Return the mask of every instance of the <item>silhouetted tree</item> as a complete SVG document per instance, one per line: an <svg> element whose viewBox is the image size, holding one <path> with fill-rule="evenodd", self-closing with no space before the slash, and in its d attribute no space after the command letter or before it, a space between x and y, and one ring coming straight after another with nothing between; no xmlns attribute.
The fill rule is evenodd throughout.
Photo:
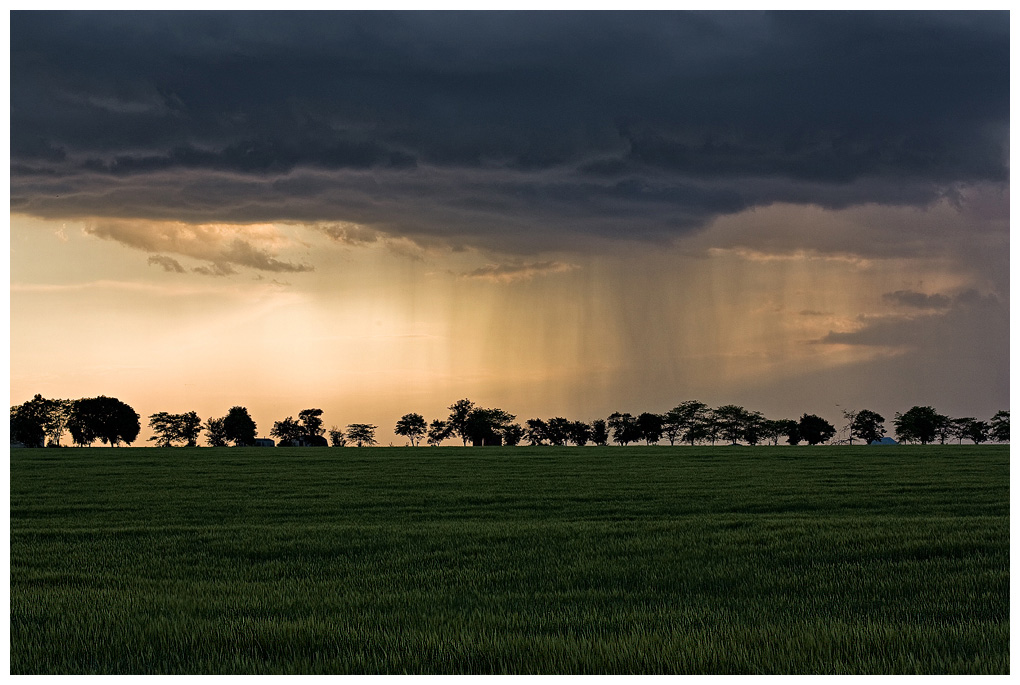
<svg viewBox="0 0 1020 685"><path fill-rule="evenodd" d="M194 410L183 414L178 415L178 434L185 443L185 447L198 447L198 438L202 429L202 422L200 417Z"/></svg>
<svg viewBox="0 0 1020 685"><path fill-rule="evenodd" d="M684 402L667 412L669 422L675 421L679 429L678 438L693 446L696 442L708 437L707 424L710 414L709 408L705 403L695 400Z"/></svg>
<svg viewBox="0 0 1020 685"><path fill-rule="evenodd" d="M798 430L801 437L810 445L814 445L826 442L836 434L836 430L834 426L824 419L815 415L803 414L798 423Z"/></svg>
<svg viewBox="0 0 1020 685"><path fill-rule="evenodd" d="M364 445L371 446L376 445L375 434L376 425L366 424L356 423L358 424L348 424L346 433L348 440L356 444L359 448Z"/></svg>
<svg viewBox="0 0 1020 685"><path fill-rule="evenodd" d="M148 426L156 434L148 438L149 441L156 441L156 447L161 447L168 448L173 446L173 442L177 439L177 432L176 415L165 412L158 412L148 417L149 421Z"/></svg>
<svg viewBox="0 0 1020 685"><path fill-rule="evenodd" d="M965 436L975 444L980 444L988 440L990 431L990 425L986 421L975 420L970 422Z"/></svg>
<svg viewBox="0 0 1020 685"><path fill-rule="evenodd" d="M477 446L497 446L502 444L502 432L516 417L501 409L495 408L485 408L475 407L469 412L465 429L470 440Z"/></svg>
<svg viewBox="0 0 1020 685"><path fill-rule="evenodd" d="M999 410L992 418L990 424L990 436L995 442L1004 443L1010 442L1009 431L1009 424L1010 412L1007 410Z"/></svg>
<svg viewBox="0 0 1020 685"><path fill-rule="evenodd" d="M972 422L976 421L975 417L963 417L951 419L950 424L949 433L952 438L958 439L958 444L962 444L962 440L967 437L968 431Z"/></svg>
<svg viewBox="0 0 1020 685"><path fill-rule="evenodd" d="M73 402L68 399L52 399L46 400L47 404L46 420L44 424L44 430L48 440L47 445L52 446L59 447L69 419L71 410L73 406Z"/></svg>
<svg viewBox="0 0 1020 685"><path fill-rule="evenodd" d="M579 447L585 446L591 438L591 429L589 425L582 421L574 421L570 423L568 431L569 436L569 440Z"/></svg>
<svg viewBox="0 0 1020 685"><path fill-rule="evenodd" d="M854 437L856 436L853 425L859 410L854 410L842 409L842 414L846 422L841 431L845 432L847 436L846 440L848 445L852 445Z"/></svg>
<svg viewBox="0 0 1020 685"><path fill-rule="evenodd" d="M149 426L155 434L147 440L156 442L158 447L173 447L175 442L183 442L185 447L197 447L197 439L202 427L201 419L195 411L178 414L159 412L149 416Z"/></svg>
<svg viewBox="0 0 1020 685"><path fill-rule="evenodd" d="M952 420L949 416L938 414L936 421L936 436L941 444L944 445L948 439L952 439Z"/></svg>
<svg viewBox="0 0 1020 685"><path fill-rule="evenodd" d="M346 446L347 439L342 429L335 425L332 425L328 432L331 447L342 447Z"/></svg>
<svg viewBox="0 0 1020 685"><path fill-rule="evenodd" d="M682 436L683 430L682 418L675 407L662 415L662 436L669 440L670 446L674 446L676 440Z"/></svg>
<svg viewBox="0 0 1020 685"><path fill-rule="evenodd" d="M866 444L879 441L885 436L886 430L884 426L884 417L876 412L865 409L857 411L851 425L852 435L858 437Z"/></svg>
<svg viewBox="0 0 1020 685"><path fill-rule="evenodd" d="M765 439L765 432L767 428L768 421L762 413L757 411L748 411L745 417L744 434L744 439L749 445L754 446Z"/></svg>
<svg viewBox="0 0 1020 685"><path fill-rule="evenodd" d="M546 424L546 431L545 436L552 446L563 446L570 436L570 430L571 422L563 417L553 417Z"/></svg>
<svg viewBox="0 0 1020 685"><path fill-rule="evenodd" d="M428 444L434 447L439 445L441 442L449 437L451 432L450 428L446 422L442 420L437 419L432 421L428 428L427 438Z"/></svg>
<svg viewBox="0 0 1020 685"><path fill-rule="evenodd" d="M656 443L661 439L663 431L663 416L658 414L647 412L643 412L636 419L640 433L640 437L645 440L646 445Z"/></svg>
<svg viewBox="0 0 1020 685"><path fill-rule="evenodd" d="M613 441L623 446L640 439L642 434L636 418L628 413L613 412L608 418L607 424L612 432Z"/></svg>
<svg viewBox="0 0 1020 685"><path fill-rule="evenodd" d="M465 398L457 401L448 408L452 411L446 421L451 433L460 436L465 447L469 438L468 418L472 410L475 406L473 402Z"/></svg>
<svg viewBox="0 0 1020 685"><path fill-rule="evenodd" d="M254 446L257 433L257 426L245 407L239 406L233 406L224 418L224 429L227 440L233 441L236 446Z"/></svg>
<svg viewBox="0 0 1020 685"><path fill-rule="evenodd" d="M731 404L720 406L714 410L713 415L715 422L718 427L719 435L724 439L735 445L744 437L746 417L746 410L740 406Z"/></svg>
<svg viewBox="0 0 1020 685"><path fill-rule="evenodd" d="M935 439L943 418L932 406L915 406L903 414L897 412L893 420L896 438L904 442L919 442L923 445L930 443Z"/></svg>
<svg viewBox="0 0 1020 685"><path fill-rule="evenodd" d="M225 426L225 417L216 418L210 417L206 422L202 428L206 431L206 438L207 442L210 447L225 447L229 444Z"/></svg>
<svg viewBox="0 0 1020 685"><path fill-rule="evenodd" d="M591 424L591 430L590 437L592 442L597 446L607 446L609 439L609 434L607 424L604 419L595 419Z"/></svg>
<svg viewBox="0 0 1020 685"><path fill-rule="evenodd" d="M98 438L102 443L117 446L122 442L130 445L137 437L141 427L139 415L128 405L115 398L101 396L94 398L82 398L74 401L68 423L68 428L75 443L81 445L89 445Z"/></svg>
<svg viewBox="0 0 1020 685"><path fill-rule="evenodd" d="M502 433L503 443L507 446L517 446L526 433L524 429L519 423L511 423L503 428Z"/></svg>
<svg viewBox="0 0 1020 685"><path fill-rule="evenodd" d="M32 399L10 408L10 422L11 438L31 448L42 447L45 439L47 426L50 420L50 414L53 409L52 401L44 398L37 393Z"/></svg>
<svg viewBox="0 0 1020 685"><path fill-rule="evenodd" d="M762 432L762 436L773 445L778 445L780 437L789 435L791 429L796 430L797 423L788 419L781 419L779 420L767 420L763 422Z"/></svg>
<svg viewBox="0 0 1020 685"><path fill-rule="evenodd" d="M722 425L719 419L718 410L709 408L705 410L701 423L696 429L699 440L707 440L710 444L714 446L716 442L722 435Z"/></svg>
<svg viewBox="0 0 1020 685"><path fill-rule="evenodd" d="M526 420L526 430L525 435L529 441L530 446L538 446L543 444L547 437L548 430L546 422L544 420L536 418Z"/></svg>
<svg viewBox="0 0 1020 685"><path fill-rule="evenodd" d="M395 428L394 433L408 438L410 440L412 447L417 446L421 439L427 432L427 425L423 416L416 413L408 413L399 419Z"/></svg>
<svg viewBox="0 0 1020 685"><path fill-rule="evenodd" d="M800 426L798 422L790 420L786 429L787 443L794 446L799 444L803 439L800 430Z"/></svg>
<svg viewBox="0 0 1020 685"><path fill-rule="evenodd" d="M300 440L305 433L304 429L299 422L289 415L284 420L275 422L270 432L271 436L275 437L280 441L279 446L283 447L292 445L296 442Z"/></svg>
<svg viewBox="0 0 1020 685"><path fill-rule="evenodd" d="M311 408L300 411L298 417L302 426L302 434L309 436L322 436L325 432L322 419L320 418L324 411L317 408Z"/></svg>

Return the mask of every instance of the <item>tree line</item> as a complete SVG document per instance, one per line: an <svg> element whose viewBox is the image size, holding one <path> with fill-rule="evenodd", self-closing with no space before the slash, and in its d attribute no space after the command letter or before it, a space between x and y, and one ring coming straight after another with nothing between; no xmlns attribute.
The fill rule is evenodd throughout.
<svg viewBox="0 0 1020 685"><path fill-rule="evenodd" d="M484 408L465 398L451 404L447 418L428 421L419 413L404 414L396 423L393 433L406 438L413 448L425 443L434 447L451 438L461 438L463 446L521 445L607 445L611 442L624 446L634 443L658 444L665 439L671 444L779 445L780 439L791 445L872 443L886 437L885 417L868 409L842 411L845 423L840 430L820 416L805 413L798 419L768 419L760 412L731 404L713 408L697 400L686 401L663 413L620 413L588 422L557 417L516 422L516 416L498 408ZM59 446L66 432L75 446L133 444L141 430L140 417L129 405L115 398L47 399L38 394L25 403L11 407L11 439L30 447ZM257 426L245 406L234 406L223 416L204 420L194 411L178 414L160 411L147 417L153 436L148 439L160 447L197 447L202 433L209 447L257 445ZM915 406L903 413L896 413L892 422L896 438L901 442L927 444L969 440L974 443L1009 441L1009 411L1002 410L986 421L970 417L951 418L928 406ZM376 424L358 423L325 428L321 409L309 408L275 422L269 433L282 446L376 446Z"/></svg>

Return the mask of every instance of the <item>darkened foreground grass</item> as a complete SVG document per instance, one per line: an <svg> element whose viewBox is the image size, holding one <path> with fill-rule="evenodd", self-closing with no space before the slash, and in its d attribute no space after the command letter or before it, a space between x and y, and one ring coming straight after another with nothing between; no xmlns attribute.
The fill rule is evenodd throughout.
<svg viewBox="0 0 1020 685"><path fill-rule="evenodd" d="M11 456L11 672L26 673L1009 673L1009 488L1007 447L861 447L806 448L218 449L113 449L15 450Z"/></svg>

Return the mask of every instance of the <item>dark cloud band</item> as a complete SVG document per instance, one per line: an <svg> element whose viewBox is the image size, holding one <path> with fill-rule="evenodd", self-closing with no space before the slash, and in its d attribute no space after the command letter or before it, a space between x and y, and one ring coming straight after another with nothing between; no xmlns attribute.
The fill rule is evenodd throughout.
<svg viewBox="0 0 1020 685"><path fill-rule="evenodd" d="M11 210L44 216L119 216L207 221L347 221L389 232L521 248L531 240L566 246L579 235L669 237L696 229L717 216L779 201L838 207L866 202L923 205L943 196L958 183L1008 183L1009 51L1008 13L49 13L11 13Z"/></svg>

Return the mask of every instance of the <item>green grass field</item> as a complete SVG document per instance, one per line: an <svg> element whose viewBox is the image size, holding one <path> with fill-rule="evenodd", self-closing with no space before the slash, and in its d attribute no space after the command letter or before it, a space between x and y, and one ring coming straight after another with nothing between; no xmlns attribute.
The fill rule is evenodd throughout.
<svg viewBox="0 0 1020 685"><path fill-rule="evenodd" d="M66 449L11 452L11 673L1009 673L1009 454L1006 446L685 448Z"/></svg>

